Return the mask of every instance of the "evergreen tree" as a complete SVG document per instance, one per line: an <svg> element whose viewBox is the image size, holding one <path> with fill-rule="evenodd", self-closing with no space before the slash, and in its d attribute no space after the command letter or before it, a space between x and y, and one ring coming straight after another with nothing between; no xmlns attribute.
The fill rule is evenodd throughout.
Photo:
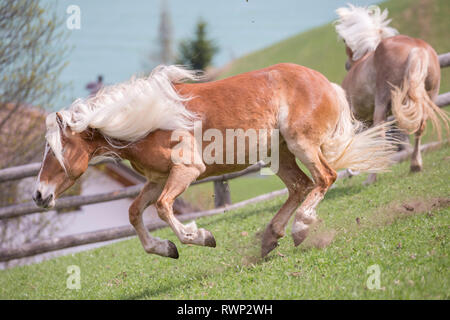
<svg viewBox="0 0 450 320"><path fill-rule="evenodd" d="M187 65L194 69L199 70L204 70L210 65L214 55L218 51L218 47L216 45L213 40L207 38L207 26L206 22L200 19L197 24L195 33L195 37L192 39L187 39L182 41L179 46L179 55L176 63L180 64Z"/></svg>

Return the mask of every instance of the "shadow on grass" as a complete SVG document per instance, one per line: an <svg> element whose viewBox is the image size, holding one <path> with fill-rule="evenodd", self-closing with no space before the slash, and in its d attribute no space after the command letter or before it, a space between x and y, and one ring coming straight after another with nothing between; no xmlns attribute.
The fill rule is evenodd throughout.
<svg viewBox="0 0 450 320"><path fill-rule="evenodd" d="M131 295L124 295L117 298L120 300L133 300L146 299L150 299L154 296L160 295L175 290L176 292L179 288L195 281L201 281L207 279L215 273L212 273L208 275L203 272L199 272L194 276L186 275L189 277L185 280L174 283L172 282L167 282L167 284L156 288L150 288L152 287L145 288L139 292Z"/></svg>

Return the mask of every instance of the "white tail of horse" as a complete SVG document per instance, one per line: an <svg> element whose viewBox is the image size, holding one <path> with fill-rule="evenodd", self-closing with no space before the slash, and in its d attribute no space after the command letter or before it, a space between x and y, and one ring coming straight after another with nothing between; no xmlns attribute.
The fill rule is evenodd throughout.
<svg viewBox="0 0 450 320"><path fill-rule="evenodd" d="M347 100L345 92L339 85L332 83L336 92L340 108L340 114L338 122L333 133L322 145L322 152L331 167L336 170L346 168L363 172L377 172L386 171L392 163L391 159L396 150L396 148L392 140L388 140L385 134L392 122L387 122L363 131L364 125L354 118Z"/></svg>
<svg viewBox="0 0 450 320"><path fill-rule="evenodd" d="M424 121L430 119L434 130L437 130L439 141L441 138L441 128L442 130L441 119L449 133L449 116L435 104L427 93L425 86L425 81L428 74L429 59L427 50L420 48L413 48L408 57L406 71L401 88L394 86L391 95L392 107L392 111L398 123L398 126L411 134L417 132L421 128Z"/></svg>

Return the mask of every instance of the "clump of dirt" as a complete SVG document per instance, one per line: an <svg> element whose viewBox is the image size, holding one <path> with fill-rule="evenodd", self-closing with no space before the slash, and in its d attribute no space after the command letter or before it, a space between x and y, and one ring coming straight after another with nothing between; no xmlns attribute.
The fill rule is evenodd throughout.
<svg viewBox="0 0 450 320"><path fill-rule="evenodd" d="M400 203L396 202L381 209L372 216L374 217L369 217L369 221L370 220L376 224L387 225L393 223L396 219L424 213L428 212L435 209L444 208L450 206L450 198L438 197L437 198L421 199L411 199L404 201Z"/></svg>
<svg viewBox="0 0 450 320"><path fill-rule="evenodd" d="M246 231L240 232L240 237L248 239L242 243L236 242L233 249L236 253L239 258L238 264L244 267L251 267L259 263L264 260L261 256L261 246L262 236L264 229L256 232L253 236Z"/></svg>
<svg viewBox="0 0 450 320"><path fill-rule="evenodd" d="M332 229L326 229L317 232L310 235L309 239L305 244L305 246L309 246L321 249L326 247L330 245L333 241L336 235L336 230Z"/></svg>
<svg viewBox="0 0 450 320"><path fill-rule="evenodd" d="M448 207L450 204L450 198L433 198L426 200L412 200L405 202L398 208L398 212L403 213L413 212L417 213L421 213L429 211L435 209Z"/></svg>
<svg viewBox="0 0 450 320"><path fill-rule="evenodd" d="M319 222L311 226L311 230L307 237L302 245L305 248L316 248L321 249L326 247L330 245L333 241L337 233L337 231L333 229L330 229L323 225L320 219Z"/></svg>

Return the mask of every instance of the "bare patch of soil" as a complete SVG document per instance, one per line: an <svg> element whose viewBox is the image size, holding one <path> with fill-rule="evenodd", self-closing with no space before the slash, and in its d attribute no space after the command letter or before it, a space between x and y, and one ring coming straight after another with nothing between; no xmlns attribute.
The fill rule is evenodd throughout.
<svg viewBox="0 0 450 320"><path fill-rule="evenodd" d="M450 198L438 197L439 198L419 199L411 199L398 203L394 203L383 208L376 213L376 214L369 218L369 222L373 222L378 225L388 225L392 223L397 219L406 217L418 214L427 213L433 210L450 206Z"/></svg>

